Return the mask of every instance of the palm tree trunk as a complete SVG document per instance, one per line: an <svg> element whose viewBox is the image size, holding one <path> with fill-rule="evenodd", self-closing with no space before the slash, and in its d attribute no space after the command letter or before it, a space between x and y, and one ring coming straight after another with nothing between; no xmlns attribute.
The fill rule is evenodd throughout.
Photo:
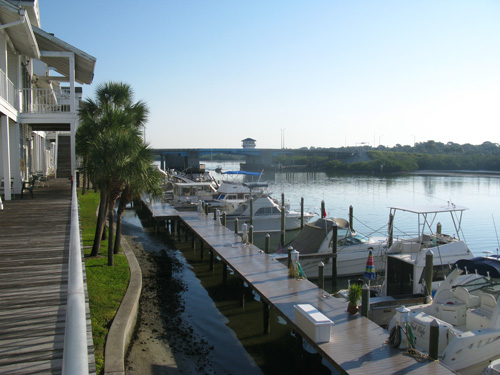
<svg viewBox="0 0 500 375"><path fill-rule="evenodd" d="M115 200L109 198L108 219L109 230L108 241L108 266L113 266L114 264L113 240L114 222L114 210Z"/></svg>
<svg viewBox="0 0 500 375"><path fill-rule="evenodd" d="M92 250L90 256L98 256L101 244L102 234L104 230L105 223L105 219L107 203L107 199L105 191L101 190L100 199L98 215L94 240Z"/></svg>
<svg viewBox="0 0 500 375"><path fill-rule="evenodd" d="M118 254L120 249L121 243L121 237L122 217L124 209L123 210L122 205L121 201L120 201L117 213L116 228L115 235L114 250L114 254Z"/></svg>

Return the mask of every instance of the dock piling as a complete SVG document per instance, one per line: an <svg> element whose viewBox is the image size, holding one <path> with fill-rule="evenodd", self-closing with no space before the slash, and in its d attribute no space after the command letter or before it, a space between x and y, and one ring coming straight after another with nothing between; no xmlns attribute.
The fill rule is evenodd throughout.
<svg viewBox="0 0 500 375"><path fill-rule="evenodd" d="M324 264L323 262L319 262L318 267L318 287L322 289L324 289Z"/></svg>
<svg viewBox="0 0 500 375"><path fill-rule="evenodd" d="M335 291L337 287L337 252L338 230L338 226L334 223L333 222L332 231L332 287L333 291Z"/></svg>
<svg viewBox="0 0 500 375"><path fill-rule="evenodd" d="M364 317L368 317L368 313L370 305L370 290L366 284L364 284L362 288L362 302L361 313Z"/></svg>
<svg viewBox="0 0 500 375"><path fill-rule="evenodd" d="M270 306L266 302L262 301L263 311L263 330L264 334L269 334L270 332Z"/></svg>
<svg viewBox="0 0 500 375"><path fill-rule="evenodd" d="M266 254L269 254L270 250L270 235L268 232L265 237L265 250L264 250Z"/></svg>

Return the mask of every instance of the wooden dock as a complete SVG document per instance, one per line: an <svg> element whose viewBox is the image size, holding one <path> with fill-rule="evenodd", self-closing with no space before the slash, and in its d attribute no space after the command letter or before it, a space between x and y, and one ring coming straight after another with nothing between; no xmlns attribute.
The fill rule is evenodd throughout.
<svg viewBox="0 0 500 375"><path fill-rule="evenodd" d="M373 322L359 314L352 316L346 312L347 303L330 295L307 280L299 280L289 277L288 269L277 261L273 260L260 249L252 245L242 243L241 238L225 227L215 222L213 216L195 212L178 212L179 217L186 226L205 244L204 248L213 252L253 289L259 294L262 300L277 311L295 331L299 332L319 353L341 373L362 375L379 373L388 374L452 374L453 372L436 362L419 361L398 349L394 349L389 346L387 332ZM331 332L331 342L316 344L296 326L294 304L311 304L334 322ZM153 217L160 221L173 217L171 210L166 211L163 217L161 207L155 206Z"/></svg>
<svg viewBox="0 0 500 375"><path fill-rule="evenodd" d="M0 212L0 374L61 374L66 314L70 225L71 183L68 179L50 179L49 186L33 188L34 199L27 193L22 200L17 195L15 200L4 202L4 210ZM87 298L87 329L90 374L95 374L95 368L89 310Z"/></svg>

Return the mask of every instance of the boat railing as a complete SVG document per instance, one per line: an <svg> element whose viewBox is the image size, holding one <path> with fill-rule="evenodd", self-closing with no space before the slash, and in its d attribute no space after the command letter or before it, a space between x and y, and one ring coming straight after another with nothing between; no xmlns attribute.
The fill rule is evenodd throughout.
<svg viewBox="0 0 500 375"><path fill-rule="evenodd" d="M71 215L69 260L68 271L68 289L66 319L64 339L63 360L62 374L89 374L89 369L87 339L86 306L85 305L85 293L83 277L83 266L78 207L76 188L76 184L73 183L72 192Z"/></svg>

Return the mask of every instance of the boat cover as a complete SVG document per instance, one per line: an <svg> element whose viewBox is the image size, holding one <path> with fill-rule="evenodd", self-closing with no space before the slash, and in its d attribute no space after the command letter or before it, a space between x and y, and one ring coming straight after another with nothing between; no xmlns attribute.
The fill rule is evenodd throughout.
<svg viewBox="0 0 500 375"><path fill-rule="evenodd" d="M492 278L500 278L500 261L496 259L489 258L483 257L477 257L470 259L462 259L455 262L454 266L465 271L465 267L469 273L473 273L477 271L477 273L483 276L488 276L488 272Z"/></svg>
<svg viewBox="0 0 500 375"><path fill-rule="evenodd" d="M343 227L348 224L345 219L329 219L321 218L312 223L306 223L301 231L294 240L289 243L289 246L291 246L302 254L307 254L316 253L331 230L333 225L333 220L336 222L339 227Z"/></svg>

